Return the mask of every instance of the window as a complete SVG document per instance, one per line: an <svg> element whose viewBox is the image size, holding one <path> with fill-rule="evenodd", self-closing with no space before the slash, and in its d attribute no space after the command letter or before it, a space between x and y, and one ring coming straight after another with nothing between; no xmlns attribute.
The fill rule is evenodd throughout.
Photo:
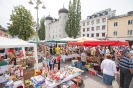
<svg viewBox="0 0 133 88"><path fill-rule="evenodd" d="M114 22L114 26L118 26L118 22Z"/></svg>
<svg viewBox="0 0 133 88"><path fill-rule="evenodd" d="M91 21L92 26L94 23L94 21Z"/></svg>
<svg viewBox="0 0 133 88"><path fill-rule="evenodd" d="M117 31L114 31L113 34L115 36L117 36Z"/></svg>
<svg viewBox="0 0 133 88"><path fill-rule="evenodd" d="M106 18L102 18L102 22L106 22Z"/></svg>
<svg viewBox="0 0 133 88"><path fill-rule="evenodd" d="M99 33L96 33L96 37L99 37Z"/></svg>
<svg viewBox="0 0 133 88"><path fill-rule="evenodd" d="M88 20L87 25L89 25L89 21Z"/></svg>
<svg viewBox="0 0 133 88"><path fill-rule="evenodd" d="M95 21L97 22L95 23L99 24L100 23L100 19L99 19Z"/></svg>
<svg viewBox="0 0 133 88"><path fill-rule="evenodd" d="M87 37L89 37L89 34L87 34Z"/></svg>
<svg viewBox="0 0 133 88"><path fill-rule="evenodd" d="M100 26L98 26L97 25L96 30L100 30Z"/></svg>
<svg viewBox="0 0 133 88"><path fill-rule="evenodd" d="M103 25L102 28L102 30L105 30L106 25Z"/></svg>
<svg viewBox="0 0 133 88"><path fill-rule="evenodd" d="M127 33L127 35L133 35L133 30L128 30Z"/></svg>
<svg viewBox="0 0 133 88"><path fill-rule="evenodd" d="M133 20L128 20L128 25L129 25L133 24Z"/></svg>
<svg viewBox="0 0 133 88"><path fill-rule="evenodd" d="M90 31L88 27L87 30L88 31Z"/></svg>
<svg viewBox="0 0 133 88"><path fill-rule="evenodd" d="M85 28L83 28L83 32L85 32Z"/></svg>
<svg viewBox="0 0 133 88"><path fill-rule="evenodd" d="M66 19L67 17L68 16L63 17Z"/></svg>
<svg viewBox="0 0 133 88"><path fill-rule="evenodd" d="M105 33L102 33L102 37L105 37Z"/></svg>
<svg viewBox="0 0 133 88"><path fill-rule="evenodd" d="M94 33L93 34L92 32L91 37L94 37Z"/></svg>
<svg viewBox="0 0 133 88"><path fill-rule="evenodd" d="M94 31L94 27L92 27L91 30Z"/></svg>
<svg viewBox="0 0 133 88"><path fill-rule="evenodd" d="M83 26L85 26L85 22L84 21Z"/></svg>
<svg viewBox="0 0 133 88"><path fill-rule="evenodd" d="M85 35L86 34L83 34L83 38Z"/></svg>

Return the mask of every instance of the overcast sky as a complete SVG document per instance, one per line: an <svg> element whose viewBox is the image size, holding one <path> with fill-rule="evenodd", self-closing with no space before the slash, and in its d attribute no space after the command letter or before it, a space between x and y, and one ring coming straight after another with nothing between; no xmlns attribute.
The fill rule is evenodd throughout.
<svg viewBox="0 0 133 88"><path fill-rule="evenodd" d="M116 15L119 15L127 13L129 11L133 11L133 0L81 0L81 7L82 15L82 19L84 19L89 15L91 15L96 12L106 9L111 8L112 10L116 10ZM0 0L0 25L1 25L6 28L7 28L7 23L10 23L9 18L10 20L10 15L12 11L14 6L19 5L24 5L27 9L31 11L31 13L35 20L36 20L36 10L34 9L35 5L36 4L32 5L28 4L28 3L30 0ZM42 9L41 7L42 5L38 6L40 7L39 12L39 18L43 17L44 15L47 16L50 14L52 17L57 18L58 18L58 10L63 7L63 3L64 3L64 7L67 8L68 8L68 5L70 0L42 0L46 6L46 9ZM32 0L33 1L35 0Z"/></svg>

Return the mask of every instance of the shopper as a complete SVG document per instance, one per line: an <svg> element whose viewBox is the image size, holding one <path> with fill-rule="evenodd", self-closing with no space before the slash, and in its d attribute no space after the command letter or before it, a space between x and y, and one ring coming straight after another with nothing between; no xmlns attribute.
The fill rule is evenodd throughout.
<svg viewBox="0 0 133 88"><path fill-rule="evenodd" d="M126 52L122 58L121 58L119 62L120 70L120 87L123 88L129 88L129 86L133 76L133 65L132 61L131 57L132 59L132 54L127 52Z"/></svg>
<svg viewBox="0 0 133 88"><path fill-rule="evenodd" d="M60 55L60 47L58 45L55 49L56 55Z"/></svg>
<svg viewBox="0 0 133 88"><path fill-rule="evenodd" d="M10 59L9 60L9 64L16 65L16 57L11 51L8 55L8 56Z"/></svg>
<svg viewBox="0 0 133 88"><path fill-rule="evenodd" d="M108 88L112 87L112 81L116 78L117 74L116 66L115 62L111 60L111 55L110 54L106 54L106 58L102 61L101 65L101 69L103 73L103 82L106 86L106 88Z"/></svg>
<svg viewBox="0 0 133 88"><path fill-rule="evenodd" d="M81 58L82 66L85 66L86 62L87 54L86 56L86 51L84 50L81 54Z"/></svg>

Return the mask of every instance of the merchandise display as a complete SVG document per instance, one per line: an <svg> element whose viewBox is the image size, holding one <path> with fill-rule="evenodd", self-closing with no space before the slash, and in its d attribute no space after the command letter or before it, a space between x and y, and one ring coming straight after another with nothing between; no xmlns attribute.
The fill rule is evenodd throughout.
<svg viewBox="0 0 133 88"><path fill-rule="evenodd" d="M18 65L14 66L10 65L12 66L7 66L8 69L5 71L1 77L3 77L4 80L0 83L2 83L2 88L7 87L8 88L9 86L13 86L13 87L14 88L14 86L17 86L21 85L22 87L23 83L23 70L22 66ZM20 82L21 82L21 83L20 84Z"/></svg>
<svg viewBox="0 0 133 88"><path fill-rule="evenodd" d="M42 69L38 70L40 71L35 70L34 76L35 75L37 76L31 77L31 82L33 83L34 87L38 87L37 88L41 86L42 87L48 87L53 88L59 85L63 86L62 82L63 83L69 81L74 78L81 74L83 71L77 68L69 66L65 66L65 67L60 69L59 71L55 69L46 73L46 71ZM67 83L68 86L73 86L75 85L71 85L75 83Z"/></svg>

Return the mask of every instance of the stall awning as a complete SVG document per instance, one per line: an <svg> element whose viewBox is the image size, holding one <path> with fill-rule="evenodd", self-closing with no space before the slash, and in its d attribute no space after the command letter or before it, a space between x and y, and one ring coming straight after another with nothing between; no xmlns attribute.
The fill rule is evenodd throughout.
<svg viewBox="0 0 133 88"><path fill-rule="evenodd" d="M119 46L124 45L129 46L128 42L126 41L115 41L107 40L103 40L101 41L84 41L84 44L82 45L87 46L96 46L100 45L111 46Z"/></svg>
<svg viewBox="0 0 133 88"><path fill-rule="evenodd" d="M77 42L68 42L69 45L77 45L90 46L96 46L100 45L111 46L119 46L124 45L129 46L129 45L127 41L117 41L119 40L115 41L114 39L114 41L110 40L102 40L100 41L91 41Z"/></svg>

